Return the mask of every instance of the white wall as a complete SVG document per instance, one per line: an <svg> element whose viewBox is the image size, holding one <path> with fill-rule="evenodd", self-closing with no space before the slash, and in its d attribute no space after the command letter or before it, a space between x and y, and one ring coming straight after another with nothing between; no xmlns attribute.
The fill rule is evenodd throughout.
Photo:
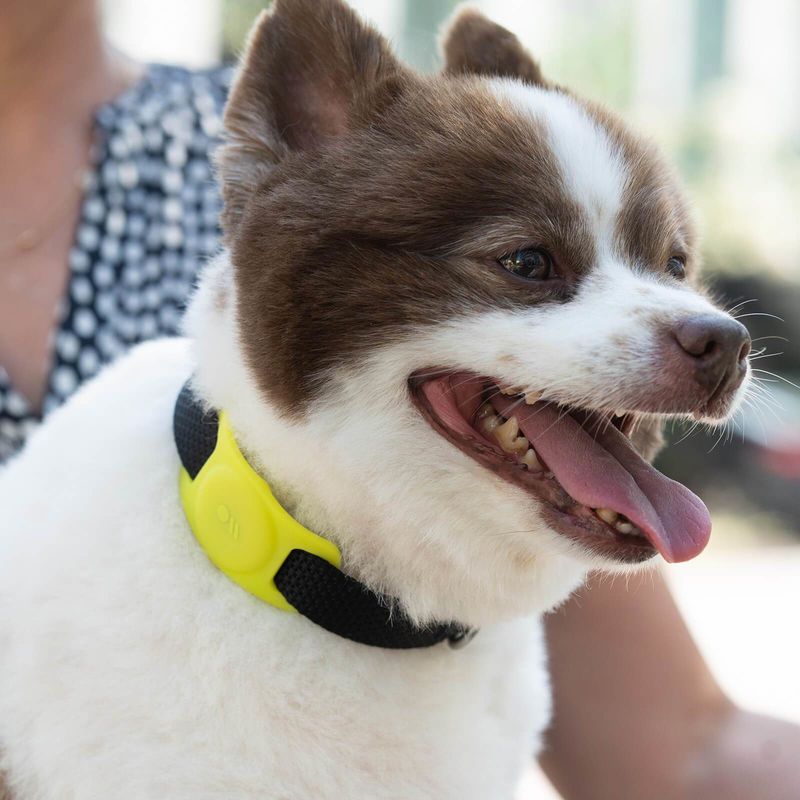
<svg viewBox="0 0 800 800"><path fill-rule="evenodd" d="M180 64L192 67L205 67L217 63L220 56L221 0L102 0L107 35L113 45L136 60L146 63Z"/></svg>

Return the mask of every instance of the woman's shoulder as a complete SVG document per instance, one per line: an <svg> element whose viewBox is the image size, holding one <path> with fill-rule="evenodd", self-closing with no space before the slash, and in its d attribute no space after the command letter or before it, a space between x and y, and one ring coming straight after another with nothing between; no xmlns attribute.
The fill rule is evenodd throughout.
<svg viewBox="0 0 800 800"><path fill-rule="evenodd" d="M221 117L233 77L233 68L225 65L201 70L192 70L184 67L158 64L145 66L138 80L123 93L96 110L95 119L97 128L108 133L122 130L127 132L127 139L134 150L139 142L134 131L138 128L143 134L142 144L152 152L165 140L177 138L189 139L195 128L210 141L217 138L221 130ZM208 145L208 141L195 142L195 149L202 149L196 145ZM166 135L155 136L153 131L158 131Z"/></svg>
<svg viewBox="0 0 800 800"><path fill-rule="evenodd" d="M222 115L232 75L230 67L196 70L151 64L125 92L96 109L92 166L86 175L81 213L69 259L71 277L55 343L55 358L50 406L58 405L82 380L138 342L178 332L181 315L202 264L220 248L219 216L221 200L213 169L213 153L222 133ZM80 370L81 358L86 362L86 370Z"/></svg>

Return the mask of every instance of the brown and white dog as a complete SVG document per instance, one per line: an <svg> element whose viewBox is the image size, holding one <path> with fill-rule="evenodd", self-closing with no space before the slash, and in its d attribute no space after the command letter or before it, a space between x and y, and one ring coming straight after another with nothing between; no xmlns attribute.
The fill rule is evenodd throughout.
<svg viewBox="0 0 800 800"><path fill-rule="evenodd" d="M425 77L400 64L383 39L338 0L278 0L255 28L226 113L227 140L219 159L227 250L207 270L186 321L189 339L146 344L88 386L50 421L0 477L0 746L15 798L482 798L509 798L548 720L549 702L539 618L577 586L588 568L630 569L660 554L671 562L693 557L707 542L711 523L699 499L649 466L665 417L687 415L714 422L729 416L746 389L749 341L746 331L698 289L697 239L680 189L656 152L607 111L548 81L514 36L469 9L459 13L444 37L444 73ZM339 545L344 571L396 602L414 621L453 620L482 630L468 647L455 652L444 644L405 652L368 648L251 597L213 567L189 531L175 488L178 462L170 427L175 396L189 375L207 405L226 411L242 449L295 519Z"/></svg>

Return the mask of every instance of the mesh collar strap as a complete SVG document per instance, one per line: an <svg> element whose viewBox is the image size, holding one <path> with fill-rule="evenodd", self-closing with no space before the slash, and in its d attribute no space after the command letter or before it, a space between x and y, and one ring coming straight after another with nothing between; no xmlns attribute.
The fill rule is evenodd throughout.
<svg viewBox="0 0 800 800"><path fill-rule="evenodd" d="M176 401L173 424L175 442L181 462L181 496L190 526L209 558L234 581L254 595L286 611L297 612L332 633L361 644L390 649L409 649L433 646L446 640L455 648L470 641L475 632L454 623L439 623L423 628L415 626L392 599L382 597L339 570L339 553L332 543L303 528L275 500L266 482L254 471L239 450L224 416L204 406L186 383Z"/></svg>

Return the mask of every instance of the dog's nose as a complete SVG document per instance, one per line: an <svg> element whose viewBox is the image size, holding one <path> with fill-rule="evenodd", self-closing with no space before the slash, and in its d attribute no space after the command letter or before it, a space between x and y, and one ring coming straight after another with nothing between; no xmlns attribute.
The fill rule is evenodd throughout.
<svg viewBox="0 0 800 800"><path fill-rule="evenodd" d="M678 323L673 330L674 337L686 358L690 360L697 382L712 391L717 390L733 389L740 384L747 371L747 357L750 351L751 341L749 333L743 325L729 316L706 314L689 317Z"/></svg>

